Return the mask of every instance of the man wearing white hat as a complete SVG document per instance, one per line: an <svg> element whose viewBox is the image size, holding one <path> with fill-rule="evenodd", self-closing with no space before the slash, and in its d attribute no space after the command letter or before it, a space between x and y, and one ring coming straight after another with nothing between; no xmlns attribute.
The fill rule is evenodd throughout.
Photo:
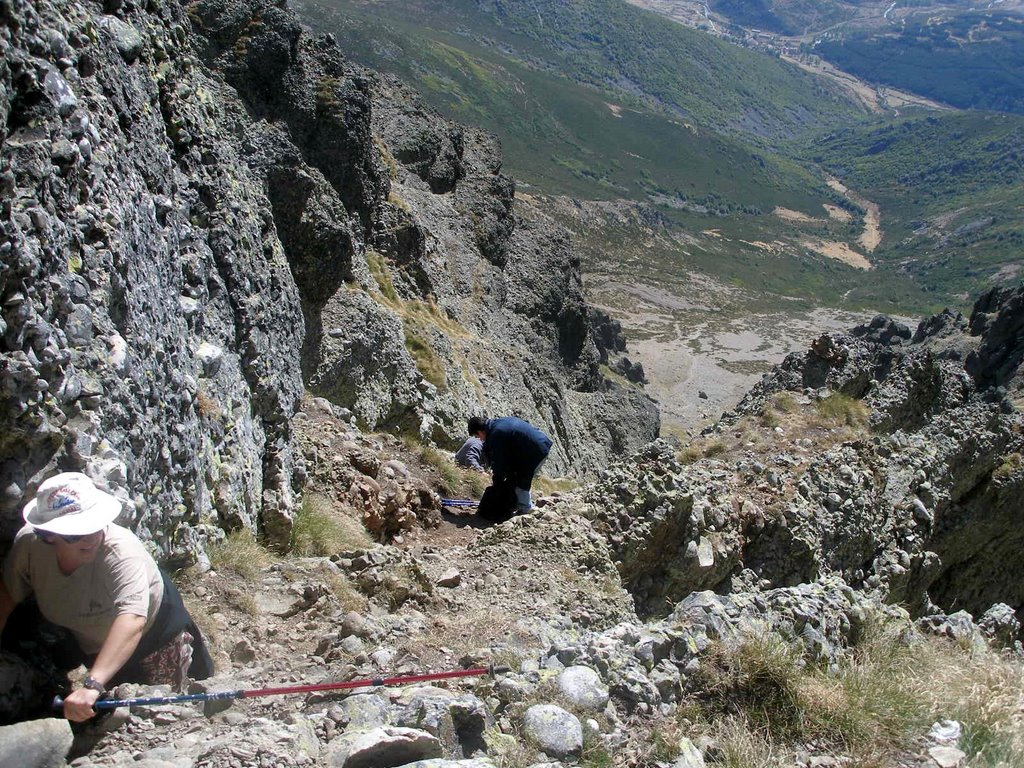
<svg viewBox="0 0 1024 768"><path fill-rule="evenodd" d="M212 664L200 635L172 583L160 570L139 539L130 531L113 523L122 509L119 500L97 488L88 477L80 473L61 473L45 481L23 511L26 525L19 531L4 565L0 591L0 635L16 605L33 595L44 620L71 631L82 654L77 660L90 668L83 686L65 697L64 714L71 721L85 721L94 715L93 705L109 686L122 682L172 685L180 689L187 674L198 680L212 675Z"/></svg>

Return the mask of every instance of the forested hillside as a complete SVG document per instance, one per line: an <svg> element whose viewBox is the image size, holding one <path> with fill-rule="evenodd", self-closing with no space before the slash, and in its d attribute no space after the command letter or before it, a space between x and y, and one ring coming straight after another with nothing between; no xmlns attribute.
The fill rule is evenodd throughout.
<svg viewBox="0 0 1024 768"><path fill-rule="evenodd" d="M1024 204L1024 116L967 112L904 119L867 130L840 131L822 140L814 159L874 200L886 211L888 236L879 249L879 256L897 265L930 290L946 295L983 289L997 280L1012 280L1018 276L1024 248L1021 214Z"/></svg>
<svg viewBox="0 0 1024 768"><path fill-rule="evenodd" d="M953 16L944 14L933 17L912 19L902 26L881 30L829 36L812 49L839 67L866 80L902 88L960 108L994 110L1024 113L1024 17L1015 14L974 12Z"/></svg>

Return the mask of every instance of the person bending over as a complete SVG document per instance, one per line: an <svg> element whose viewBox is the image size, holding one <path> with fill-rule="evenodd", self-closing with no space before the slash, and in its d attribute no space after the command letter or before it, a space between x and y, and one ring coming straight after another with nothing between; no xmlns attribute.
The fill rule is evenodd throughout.
<svg viewBox="0 0 1024 768"><path fill-rule="evenodd" d="M487 459L484 453L484 443L480 438L474 435L470 435L454 455L453 459L457 465L465 468L472 469L482 472L487 472Z"/></svg>
<svg viewBox="0 0 1024 768"><path fill-rule="evenodd" d="M18 532L4 565L0 591L0 642L6 650L45 628L46 622L69 631L71 636L54 649L54 663L66 671L84 663L89 669L83 685L65 697L64 716L71 721L85 721L95 715L93 704L113 685L130 682L152 685L167 684L181 691L186 678L206 679L214 669L201 634L182 603L181 596L134 533L114 523L122 508L118 499L98 489L88 477L80 473L61 473L44 482L22 512L26 525Z"/></svg>
<svg viewBox="0 0 1024 768"><path fill-rule="evenodd" d="M532 508L531 488L533 480L539 468L550 452L552 441L548 436L525 420L515 417L488 419L475 416L468 421L468 433L483 440L483 452L491 466L494 485L509 481L514 485L518 513L529 512Z"/></svg>

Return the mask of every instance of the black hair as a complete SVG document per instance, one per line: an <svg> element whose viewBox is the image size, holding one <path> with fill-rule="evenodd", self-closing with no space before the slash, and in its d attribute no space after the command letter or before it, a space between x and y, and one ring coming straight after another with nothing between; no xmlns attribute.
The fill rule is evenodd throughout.
<svg viewBox="0 0 1024 768"><path fill-rule="evenodd" d="M486 431L487 420L479 416L473 416L468 421L468 434L472 436L475 435L480 431Z"/></svg>

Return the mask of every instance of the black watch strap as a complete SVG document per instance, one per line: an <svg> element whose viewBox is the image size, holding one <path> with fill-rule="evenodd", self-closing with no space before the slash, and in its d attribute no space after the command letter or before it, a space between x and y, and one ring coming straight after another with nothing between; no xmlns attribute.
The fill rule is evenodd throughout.
<svg viewBox="0 0 1024 768"><path fill-rule="evenodd" d="M87 676L84 681L83 687L97 691L101 695L106 694L106 689L104 685L91 676Z"/></svg>

